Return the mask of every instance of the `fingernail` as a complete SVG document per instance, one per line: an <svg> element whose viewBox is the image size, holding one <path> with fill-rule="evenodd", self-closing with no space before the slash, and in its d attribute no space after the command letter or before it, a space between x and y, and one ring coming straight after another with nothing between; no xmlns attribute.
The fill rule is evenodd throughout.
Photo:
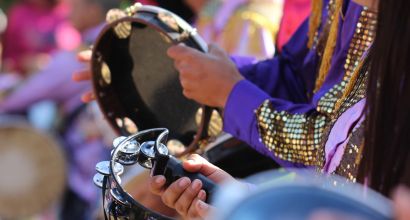
<svg viewBox="0 0 410 220"><path fill-rule="evenodd" d="M202 210L206 210L208 207L208 205L202 201L200 200L198 200L197 204L199 209Z"/></svg>
<svg viewBox="0 0 410 220"><path fill-rule="evenodd" d="M179 186L181 187L185 187L190 184L190 180L188 178L184 177L179 181Z"/></svg>
<svg viewBox="0 0 410 220"><path fill-rule="evenodd" d="M165 178L161 176L157 176L159 177L156 177L155 182L159 184L162 183L163 183Z"/></svg>
<svg viewBox="0 0 410 220"><path fill-rule="evenodd" d="M192 189L197 190L199 190L201 188L202 182L200 180L196 179L193 181L192 188Z"/></svg>
<svg viewBox="0 0 410 220"><path fill-rule="evenodd" d="M206 198L206 192L203 190L201 190L198 194L198 198L201 200L205 200Z"/></svg>

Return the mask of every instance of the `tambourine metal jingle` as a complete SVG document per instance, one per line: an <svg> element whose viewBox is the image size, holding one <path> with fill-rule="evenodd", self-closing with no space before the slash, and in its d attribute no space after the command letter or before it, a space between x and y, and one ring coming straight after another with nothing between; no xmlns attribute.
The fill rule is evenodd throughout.
<svg viewBox="0 0 410 220"><path fill-rule="evenodd" d="M141 6L133 16L126 16L111 23L104 28L94 46L92 60L93 84L97 101L110 124L119 134L130 135L138 131L158 127L167 127L170 131L171 139L177 139L187 146L193 141L193 136L200 130L195 121L195 113L202 107L197 103L184 97L179 80L179 75L174 66L173 60L166 55L169 47L180 42L202 51L207 51L206 45L203 41L188 24L177 16L165 10L151 6Z"/></svg>
<svg viewBox="0 0 410 220"><path fill-rule="evenodd" d="M118 157L117 159L120 164L126 165L130 165L134 164L138 162L138 156L140 152L140 144L135 140L129 140L131 141L127 141L124 145L117 146L120 147Z"/></svg>

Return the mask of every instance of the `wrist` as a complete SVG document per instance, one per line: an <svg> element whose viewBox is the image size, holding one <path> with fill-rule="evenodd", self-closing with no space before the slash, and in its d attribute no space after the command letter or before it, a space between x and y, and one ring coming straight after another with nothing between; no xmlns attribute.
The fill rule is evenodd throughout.
<svg viewBox="0 0 410 220"><path fill-rule="evenodd" d="M236 76L231 82L224 86L225 90L223 93L223 95L219 104L217 107L225 108L226 105L229 97L233 89L236 85L236 84L245 79L240 75Z"/></svg>

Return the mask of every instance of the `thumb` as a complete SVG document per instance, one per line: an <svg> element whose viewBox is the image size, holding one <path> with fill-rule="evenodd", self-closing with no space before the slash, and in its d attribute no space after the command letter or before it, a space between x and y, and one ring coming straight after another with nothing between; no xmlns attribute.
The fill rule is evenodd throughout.
<svg viewBox="0 0 410 220"><path fill-rule="evenodd" d="M183 168L189 172L195 172L203 174L205 176L211 180L216 182L217 183L218 183L229 180L234 180L234 178L227 173L216 166L209 162L205 159L197 154L193 154L189 156L188 160L183 162Z"/></svg>
<svg viewBox="0 0 410 220"><path fill-rule="evenodd" d="M208 53L213 55L217 57L226 57L227 55L225 51L217 45L212 43L210 45L209 43L208 49Z"/></svg>
<svg viewBox="0 0 410 220"><path fill-rule="evenodd" d="M193 154L189 156L187 161L184 161L183 164L184 169L188 171L189 172L198 172L206 176L208 176L215 172L215 171L219 170L219 168L212 164L204 158L197 154Z"/></svg>

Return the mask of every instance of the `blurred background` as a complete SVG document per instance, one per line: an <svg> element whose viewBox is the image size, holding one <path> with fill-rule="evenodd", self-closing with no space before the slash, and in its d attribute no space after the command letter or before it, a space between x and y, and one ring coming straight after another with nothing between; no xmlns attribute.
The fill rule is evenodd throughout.
<svg viewBox="0 0 410 220"><path fill-rule="evenodd" d="M72 73L88 67L76 59L77 52L90 48L104 24L106 12L112 8L124 8L136 2L132 1L105 0L0 0L0 37L1 41L0 84L0 219L94 219L100 203L100 195L97 187L92 183L96 163L109 157L109 147L115 135L104 119L95 103L85 104L81 102L80 95L92 87L88 82L76 83L71 80ZM277 55L296 29L307 17L310 12L310 0L140 0L144 4L160 6L176 13L197 28L200 35L208 42L215 42L231 54L253 56L264 59Z"/></svg>

